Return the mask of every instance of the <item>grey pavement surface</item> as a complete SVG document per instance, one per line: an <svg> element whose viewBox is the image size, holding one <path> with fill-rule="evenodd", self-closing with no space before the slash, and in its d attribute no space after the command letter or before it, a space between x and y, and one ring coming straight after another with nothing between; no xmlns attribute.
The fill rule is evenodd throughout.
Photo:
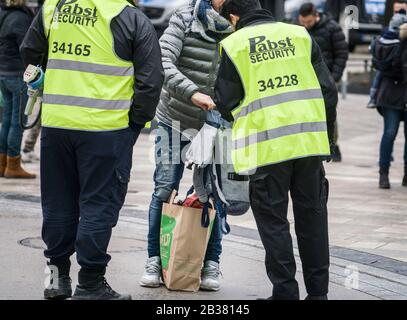
<svg viewBox="0 0 407 320"><path fill-rule="evenodd" d="M347 99L339 104L340 144L344 159L343 163L326 165L331 187L331 194L329 204L331 255L331 276L330 299L407 299L407 188L401 188L403 136L398 137L395 150L395 163L391 173L393 188L387 192L377 189L377 161L382 121L375 110L366 110L367 96L349 95ZM272 290L264 269L264 253L251 212L242 217L228 219L232 228L232 234L225 237L223 242L221 291L214 293L201 292L193 294L167 291L164 287L157 289L146 289L138 286L138 281L142 274L146 255L147 211L153 188L152 177L154 168L153 159L153 135L142 135L135 148L132 177L126 202L118 225L115 229L109 250L113 257L108 270L108 277L113 287L133 294L134 299L252 299L269 296ZM44 277L45 260L42 255L43 244L40 238L41 224L39 181L21 181L0 179L0 299L41 299ZM305 294L297 248L295 249L298 265L298 277L303 298ZM191 175L187 170L180 191L185 193L191 182ZM38 172L40 166L35 164L26 165L29 170ZM73 272L78 270L75 262ZM289 220L293 223L291 212Z"/></svg>

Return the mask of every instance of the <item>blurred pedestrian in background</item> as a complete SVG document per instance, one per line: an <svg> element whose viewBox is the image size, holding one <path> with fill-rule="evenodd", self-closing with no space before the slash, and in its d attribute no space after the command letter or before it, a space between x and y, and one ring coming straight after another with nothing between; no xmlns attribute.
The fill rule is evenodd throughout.
<svg viewBox="0 0 407 320"><path fill-rule="evenodd" d="M393 9L393 14L401 13L399 12L403 10L406 11L407 11L407 0L398 0L394 2Z"/></svg>
<svg viewBox="0 0 407 320"><path fill-rule="evenodd" d="M333 18L326 14L318 12L316 7L313 3L309 2L304 4L300 7L298 20L300 24L304 26L315 40L320 47L325 61L335 81L338 82L342 79L343 73L345 69L349 54L349 49L344 32L341 27ZM334 151L332 158L334 162L340 162L342 157L338 143L338 120L335 124Z"/></svg>
<svg viewBox="0 0 407 320"><path fill-rule="evenodd" d="M35 152L35 146L38 140L41 130L41 121L39 120L35 126L30 130L28 132L26 137L24 141L24 144L22 152L22 162L25 163L30 163L34 161L38 161L39 159Z"/></svg>
<svg viewBox="0 0 407 320"><path fill-rule="evenodd" d="M26 4L26 0L0 0L0 89L4 100L3 119L0 134L0 177L13 178L35 178L36 176L25 171L21 166L21 146L23 131L20 125L20 104L24 105L27 101L27 93L25 84L23 80L23 75L25 68L20 55L19 48L32 21L32 15Z"/></svg>
<svg viewBox="0 0 407 320"><path fill-rule="evenodd" d="M407 139L407 127L406 94L407 90L406 81L406 65L407 47L405 44L406 36L403 25L403 33L400 33L400 29L403 24L407 23L407 19L406 15L398 13L391 20L388 30L385 30L381 37L377 38L372 44L371 49L373 57L373 65L380 73L380 78L377 90L376 103L379 113L383 116L384 122L384 130L380 147L380 161L379 159L380 170L379 187L382 189L390 189L391 185L389 179L389 169L391 165L394 144L399 128L401 122L404 121L404 134ZM407 144L404 151L405 173L402 184L407 187ZM403 64L404 66L404 75L403 72Z"/></svg>
<svg viewBox="0 0 407 320"><path fill-rule="evenodd" d="M368 103L367 108L376 108L377 106L376 102L377 94L378 87L379 87L382 75L381 76L380 70L376 70L376 74L373 80L372 86L370 90L370 99ZM394 3L394 12L393 23L398 19L404 19L407 13L407 0L401 0ZM383 39L390 41L399 39L399 35L398 32L391 32L388 28L384 28L382 35ZM373 44L375 40L374 38Z"/></svg>
<svg viewBox="0 0 407 320"><path fill-rule="evenodd" d="M157 109L158 128L156 142L156 167L154 175L155 188L149 210L148 258L145 268L145 272L140 282L140 286L153 287L160 286L161 269L160 256L160 224L163 203L167 202L173 189L178 190L184 170L184 163L181 155L183 148L187 146L195 133L201 129L207 117L207 111L215 107L213 100L215 82L219 66L219 54L216 44L232 31L231 26L227 20L216 12L225 0L192 0L188 7L178 10L171 19L169 25L160 40L163 58L163 65L165 72L165 81L160 103ZM219 291L219 268L222 234L217 216L209 242L202 274L201 289Z"/></svg>

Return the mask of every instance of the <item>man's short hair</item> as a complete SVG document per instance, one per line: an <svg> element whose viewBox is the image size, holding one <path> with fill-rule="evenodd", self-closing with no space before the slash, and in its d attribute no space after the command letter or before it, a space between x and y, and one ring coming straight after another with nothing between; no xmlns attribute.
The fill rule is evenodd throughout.
<svg viewBox="0 0 407 320"><path fill-rule="evenodd" d="M313 3L309 2L307 2L302 5L299 10L299 14L303 17L307 17L311 15L317 15L318 12L316 7Z"/></svg>
<svg viewBox="0 0 407 320"><path fill-rule="evenodd" d="M221 9L220 13L224 18L229 19L230 14L232 14L241 17L254 10L261 9L261 6L259 0L226 0Z"/></svg>

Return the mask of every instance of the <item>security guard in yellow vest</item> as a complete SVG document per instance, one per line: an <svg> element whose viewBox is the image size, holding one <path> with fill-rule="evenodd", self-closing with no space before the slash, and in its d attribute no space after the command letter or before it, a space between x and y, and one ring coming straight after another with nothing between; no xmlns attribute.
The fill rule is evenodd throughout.
<svg viewBox="0 0 407 320"><path fill-rule="evenodd" d="M21 47L22 58L26 64L40 65L46 69L42 113L41 162L41 193L43 212L43 222L42 237L47 247L45 253L54 281L44 292L45 299L65 299L72 295L70 273L70 256L76 252L78 262L81 267L78 278L79 283L72 298L79 300L95 299L122 300L131 299L129 295L118 294L108 285L104 277L107 265L110 260L107 250L113 228L116 224L126 195L132 164L133 147L142 128L154 117L163 81L163 73L159 43L151 22L131 1L121 0L47 0L35 19Z"/></svg>
<svg viewBox="0 0 407 320"><path fill-rule="evenodd" d="M295 279L296 267L287 213L290 191L294 207L295 227L306 287L309 299L327 299L329 279L329 256L327 214L328 184L321 160L331 157L330 144L333 133L333 124L336 118L337 90L319 49L303 27L274 22L269 12L261 9L258 0L225 0L221 14L232 22L237 31L220 43L222 59L215 91L215 104L226 120L234 121L232 132L232 162L237 173L250 176L250 189L251 205L266 252L266 266L268 275L273 285L272 299L299 299L298 283Z"/></svg>

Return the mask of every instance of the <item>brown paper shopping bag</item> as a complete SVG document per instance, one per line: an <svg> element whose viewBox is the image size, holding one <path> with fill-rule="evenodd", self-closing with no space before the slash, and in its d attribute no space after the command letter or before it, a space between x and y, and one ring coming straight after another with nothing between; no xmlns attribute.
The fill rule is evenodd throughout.
<svg viewBox="0 0 407 320"><path fill-rule="evenodd" d="M165 203L163 207L160 234L160 251L164 282L167 288L171 290L175 290L195 292L199 290L200 284L200 277L202 266L215 217L215 211L212 207L207 210L207 215L203 217L203 209L198 209L181 206L173 203L177 192L173 191L169 203ZM207 227L203 227L203 218L207 219Z"/></svg>

